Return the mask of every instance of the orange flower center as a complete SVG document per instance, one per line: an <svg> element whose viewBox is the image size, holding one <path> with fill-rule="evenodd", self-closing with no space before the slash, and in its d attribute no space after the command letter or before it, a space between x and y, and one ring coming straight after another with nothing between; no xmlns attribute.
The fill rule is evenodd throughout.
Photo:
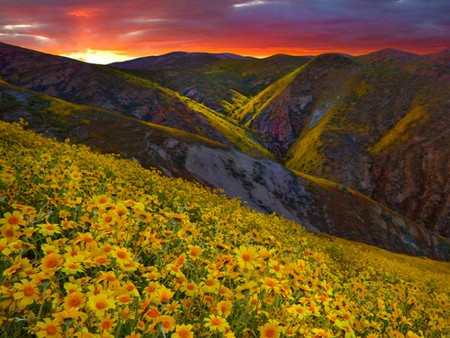
<svg viewBox="0 0 450 338"><path fill-rule="evenodd" d="M8 223L11 225L18 225L19 221L19 218L15 216L13 216L8 219Z"/></svg>
<svg viewBox="0 0 450 338"><path fill-rule="evenodd" d="M111 320L107 319L106 319L102 321L101 325L102 329L107 330L108 330L112 327L112 323Z"/></svg>
<svg viewBox="0 0 450 338"><path fill-rule="evenodd" d="M81 303L81 297L80 299L79 295L73 295L68 299L67 303L68 307L74 308L72 307L78 307Z"/></svg>
<svg viewBox="0 0 450 338"><path fill-rule="evenodd" d="M26 297L30 297L30 296L34 295L34 288L31 286L25 286L23 289L24 294Z"/></svg>
<svg viewBox="0 0 450 338"><path fill-rule="evenodd" d="M214 326L220 326L221 324L221 319L219 318L215 318L211 319L211 324Z"/></svg>
<svg viewBox="0 0 450 338"><path fill-rule="evenodd" d="M129 302L130 298L128 295L123 295L122 297L121 295L118 299L120 302L125 303Z"/></svg>
<svg viewBox="0 0 450 338"><path fill-rule="evenodd" d="M243 253L245 254L242 254L242 259L247 262L251 261L251 255L247 253Z"/></svg>
<svg viewBox="0 0 450 338"><path fill-rule="evenodd" d="M178 329L177 333L179 337L184 338L188 338L190 333L190 331L184 328L183 328L179 330Z"/></svg>
<svg viewBox="0 0 450 338"><path fill-rule="evenodd" d="M267 286L271 287L275 287L277 284L278 283L274 280L267 280L266 283Z"/></svg>
<svg viewBox="0 0 450 338"><path fill-rule="evenodd" d="M275 337L276 335L276 330L272 328L270 328L266 330L265 333L265 337Z"/></svg>
<svg viewBox="0 0 450 338"><path fill-rule="evenodd" d="M44 266L49 269L53 268L57 266L59 262L58 263L58 258L54 256L47 256L47 258L44 263Z"/></svg>
<svg viewBox="0 0 450 338"><path fill-rule="evenodd" d="M57 332L57 327L55 325L51 324L46 327L46 333L49 335L55 335Z"/></svg>
<svg viewBox="0 0 450 338"><path fill-rule="evenodd" d="M164 292L160 294L160 297L161 301L166 302L171 298L171 295L167 293Z"/></svg>
<svg viewBox="0 0 450 338"><path fill-rule="evenodd" d="M159 316L159 312L154 308L152 308L147 311L146 315L151 318L155 318Z"/></svg>
<svg viewBox="0 0 450 338"><path fill-rule="evenodd" d="M97 263L101 264L105 264L107 261L105 257L97 257L96 260Z"/></svg>
<svg viewBox="0 0 450 338"><path fill-rule="evenodd" d="M200 251L198 250L200 249L195 248L191 249L190 254L190 255L194 257L198 256Z"/></svg>
<svg viewBox="0 0 450 338"><path fill-rule="evenodd" d="M102 299L98 300L97 301L95 304L95 305L98 310L102 310L106 308L107 308L108 304L106 300Z"/></svg>
<svg viewBox="0 0 450 338"><path fill-rule="evenodd" d="M128 256L127 255L124 251L118 251L116 254L118 258L123 259L124 259Z"/></svg>

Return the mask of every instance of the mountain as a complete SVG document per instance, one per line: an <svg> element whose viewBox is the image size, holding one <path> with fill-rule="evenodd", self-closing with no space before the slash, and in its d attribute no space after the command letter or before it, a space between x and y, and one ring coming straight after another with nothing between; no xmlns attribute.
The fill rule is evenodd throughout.
<svg viewBox="0 0 450 338"><path fill-rule="evenodd" d="M281 54L262 59L238 56L233 54L191 53L175 52L163 55L140 58L133 60L111 64L111 66L127 71L134 75L152 80L174 90L215 110L225 113L229 113L228 101L232 100L234 91L246 96L253 96L279 78L297 68L309 60L309 57L297 57Z"/></svg>
<svg viewBox="0 0 450 338"><path fill-rule="evenodd" d="M195 71L202 78L220 87L221 113L145 77L149 70L123 70L107 66L97 66L0 44L0 113L3 120L14 121L24 117L32 128L62 140L69 137L75 142L84 143L99 151L117 153L127 158L134 158L147 167L157 167L167 175L198 181L208 187L222 189L230 197L238 196L251 208L268 213L274 212L293 220L313 231L320 231L406 253L448 259L448 222L448 131L449 121L445 112L448 95L448 79L445 75L448 59L446 52L425 56L412 55L391 50L360 57L332 54L304 58L279 55L264 59L252 59L226 55L176 53L159 59L162 70L152 58L155 73L170 74L169 65L178 69L170 75L180 84L196 80L179 75ZM255 94L243 94L229 85L243 81ZM269 84L257 93L257 86L273 78ZM185 60L186 73L179 59Z"/></svg>
<svg viewBox="0 0 450 338"><path fill-rule="evenodd" d="M450 82L447 75L450 62L449 54L444 52L436 55L423 56L392 50L385 50L356 58L333 54L319 56L269 86L253 98L247 101L235 112L234 117L247 127L258 133L263 140L263 144L280 158L288 168L331 180L356 190L445 236L450 236L449 176L450 138L448 131L450 126L449 105Z"/></svg>
<svg viewBox="0 0 450 338"><path fill-rule="evenodd" d="M254 136L236 124L222 118L219 114L208 108L156 83L104 66L91 65L70 59L45 54L5 44L0 44L0 76L9 83L36 91L74 103L83 104L115 111L142 120L187 131L229 145L233 145L253 156L262 156L271 157L270 153L256 141Z"/></svg>

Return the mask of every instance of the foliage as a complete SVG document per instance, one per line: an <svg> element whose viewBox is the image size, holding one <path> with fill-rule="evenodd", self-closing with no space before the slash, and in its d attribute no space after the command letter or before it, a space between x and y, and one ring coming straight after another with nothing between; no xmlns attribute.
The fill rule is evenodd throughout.
<svg viewBox="0 0 450 338"><path fill-rule="evenodd" d="M448 315L449 264L394 254L375 248L334 238L309 234L297 225L274 215L264 215L240 206L239 200L230 200L218 192L211 192L197 184L178 179L167 178L155 171L145 170L134 162L121 160L116 156L95 154L85 147L51 141L14 125L0 122L0 308L1 336L6 337L36 336L41 337L227 337L353 337L357 336L374 337L437 337L450 335Z"/></svg>

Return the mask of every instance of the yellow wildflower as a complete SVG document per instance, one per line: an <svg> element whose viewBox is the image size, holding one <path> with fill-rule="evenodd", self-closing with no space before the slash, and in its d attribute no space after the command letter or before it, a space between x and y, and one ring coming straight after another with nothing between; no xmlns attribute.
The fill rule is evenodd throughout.
<svg viewBox="0 0 450 338"><path fill-rule="evenodd" d="M39 291L34 281L23 280L22 283L14 283L14 287L16 291L13 296L16 301L18 301L18 305L20 308L24 308L39 299Z"/></svg>

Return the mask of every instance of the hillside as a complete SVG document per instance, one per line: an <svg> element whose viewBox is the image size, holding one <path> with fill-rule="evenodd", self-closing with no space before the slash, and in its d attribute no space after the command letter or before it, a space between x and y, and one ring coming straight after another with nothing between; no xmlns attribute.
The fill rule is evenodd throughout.
<svg viewBox="0 0 450 338"><path fill-rule="evenodd" d="M171 179L140 167L137 163L94 153L83 147L53 141L0 121L0 210L2 238L0 242L0 308L1 334L9 337L35 334L40 337L57 335L84 336L90 334L122 336L128 335L189 337L191 332L200 337L267 337L290 336L296 337L371 336L443 337L449 335L449 264L390 253L374 247L306 232L298 225L272 215L266 216L241 206L239 202L182 179Z"/></svg>
<svg viewBox="0 0 450 338"><path fill-rule="evenodd" d="M256 141L255 137L243 128L224 119L214 111L167 88L151 81L128 74L106 66L92 65L61 57L49 55L13 46L0 43L0 76L8 83L39 92L71 102L115 111L145 121L190 132L237 148L253 156L260 157L272 157L270 153Z"/></svg>
<svg viewBox="0 0 450 338"><path fill-rule="evenodd" d="M382 247L392 251L432 257L445 260L448 256L449 243L421 228L409 220L359 194L344 187L299 173L295 174L272 160L253 158L219 143L186 132L141 121L102 109L74 104L0 82L0 119L7 121L18 121L23 118L32 129L63 141L68 137L74 142L84 144L105 153L115 153L129 159L136 159L146 168L157 168L167 175L197 181L209 187L222 189L228 197L240 197L249 207L269 214L274 212L305 226L308 230L322 232Z"/></svg>

